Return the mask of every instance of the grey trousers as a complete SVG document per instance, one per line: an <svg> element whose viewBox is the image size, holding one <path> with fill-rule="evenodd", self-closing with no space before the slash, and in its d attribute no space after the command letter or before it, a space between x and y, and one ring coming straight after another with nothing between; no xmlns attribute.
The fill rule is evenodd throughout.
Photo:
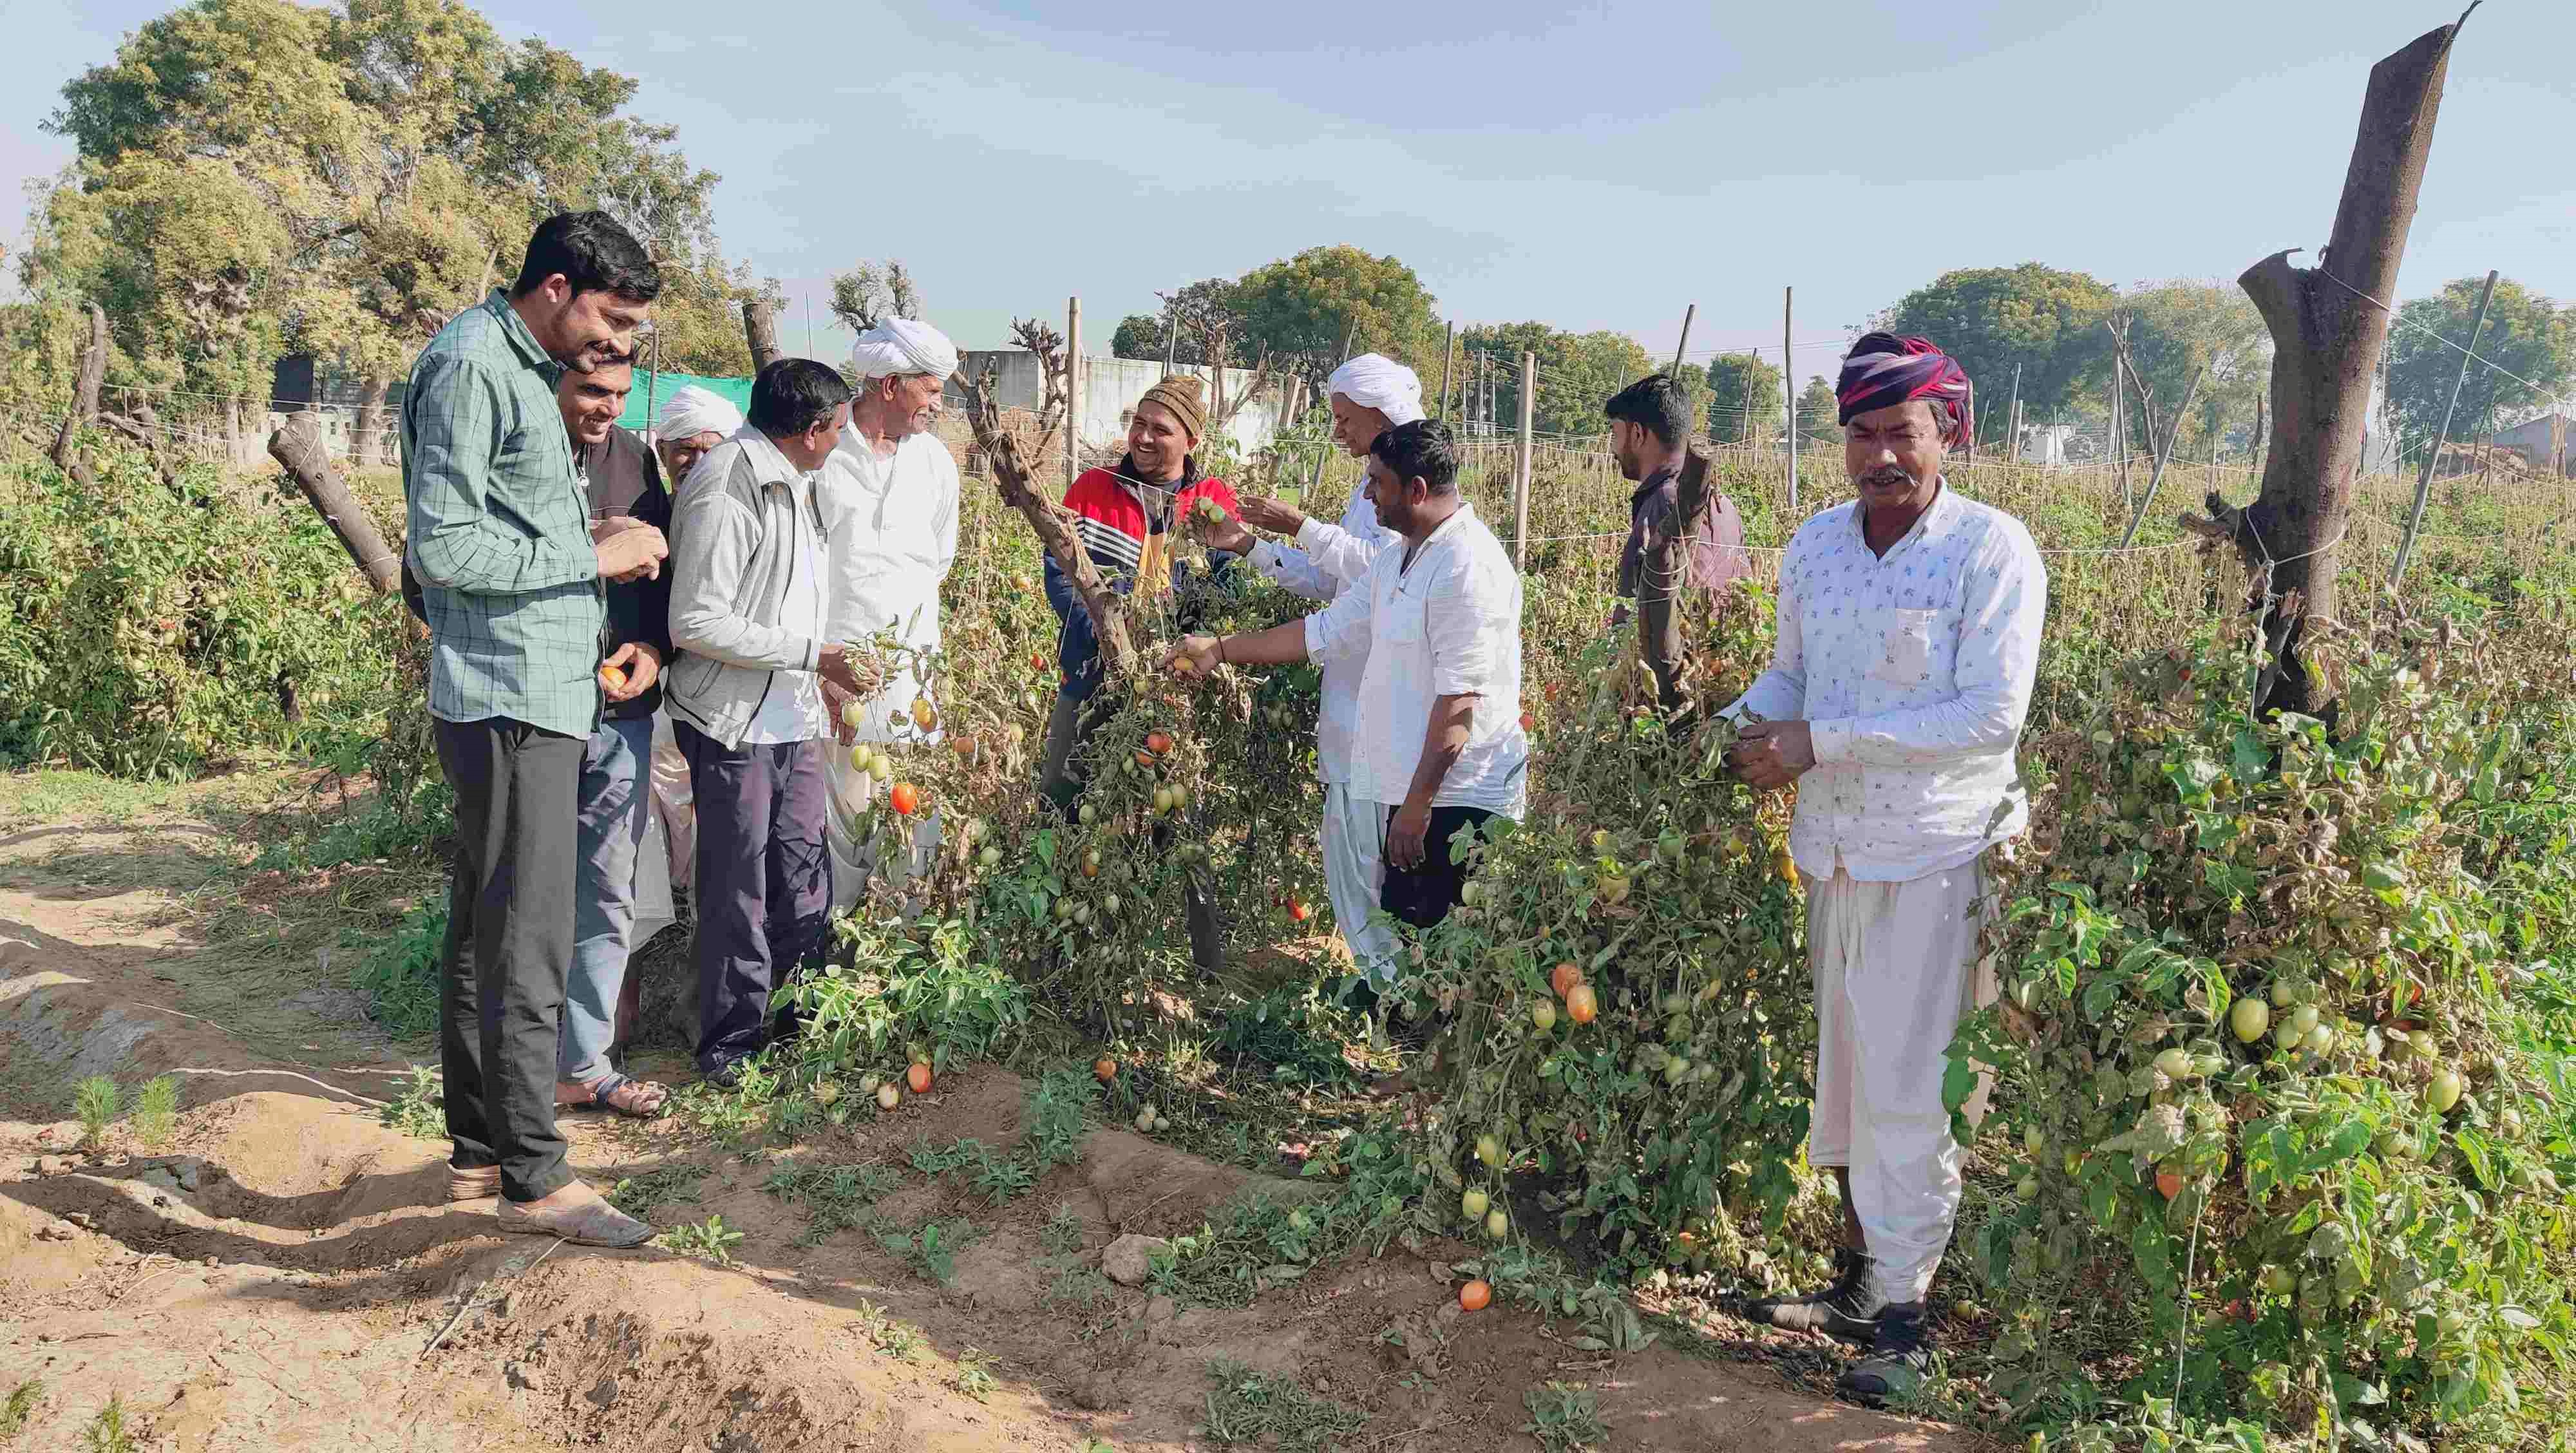
<svg viewBox="0 0 2576 1453"><path fill-rule="evenodd" d="M651 804L647 769L654 729L649 716L601 722L587 742L577 811L579 878L575 910L576 929L560 1037L558 1077L565 1082L591 1084L611 1074L609 1053L617 1025L635 915L638 857Z"/></svg>
<svg viewBox="0 0 2576 1453"><path fill-rule="evenodd" d="M456 848L440 1001L444 1113L456 1169L499 1166L504 1197L520 1203L541 1198L572 1181L553 1106L560 1021L575 930L576 800L586 742L505 717L466 722L433 721L435 748L455 797Z"/></svg>
<svg viewBox="0 0 2576 1453"><path fill-rule="evenodd" d="M697 822L694 962L699 988L698 1068L711 1075L768 1043L771 995L800 961L826 947L833 883L828 837L830 740L745 745L731 750L684 721L675 723L675 735L689 762Z"/></svg>

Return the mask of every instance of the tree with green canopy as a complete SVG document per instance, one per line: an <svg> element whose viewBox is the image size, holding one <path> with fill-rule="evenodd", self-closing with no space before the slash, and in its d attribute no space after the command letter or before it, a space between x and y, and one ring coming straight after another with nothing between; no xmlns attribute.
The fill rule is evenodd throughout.
<svg viewBox="0 0 2576 1453"><path fill-rule="evenodd" d="M2428 439L2440 428L2464 362L2460 347L2470 347L2494 368L2471 363L2452 425L2453 438L2472 436L2519 423L2551 408L2576 413L2563 399L2576 383L2576 307L2563 308L2510 278L2498 278L2483 329L2472 346L2470 335L2484 278L2462 278L2445 284L2437 294L2403 303L2389 347L2387 396L2410 438Z"/></svg>
<svg viewBox="0 0 2576 1453"><path fill-rule="evenodd" d="M1926 336L1958 362L1974 381L1980 413L2005 408L2017 364L2020 369L2019 393L2026 410L2044 412L2073 403L2076 393L2105 368L2110 339L2100 324L2118 298L2114 288L2087 274L2054 269L2032 262L2009 268L1962 269L1946 272L1872 319L1870 326L1906 336Z"/></svg>
<svg viewBox="0 0 2576 1453"><path fill-rule="evenodd" d="M1266 350L1274 367L1296 370L1316 390L1343 360L1346 338L1352 353L1376 351L1412 367L1435 387L1444 335L1433 298L1413 270L1394 257L1380 257L1347 245L1309 248L1289 258L1251 270L1231 286L1231 314L1240 321L1231 356L1241 360Z"/></svg>
<svg viewBox="0 0 2576 1453"><path fill-rule="evenodd" d="M1782 417L1782 378L1780 368L1765 362L1755 353L1721 355L1711 360L1704 374L1709 395L1705 416L1707 436L1715 442L1740 444L1769 439Z"/></svg>

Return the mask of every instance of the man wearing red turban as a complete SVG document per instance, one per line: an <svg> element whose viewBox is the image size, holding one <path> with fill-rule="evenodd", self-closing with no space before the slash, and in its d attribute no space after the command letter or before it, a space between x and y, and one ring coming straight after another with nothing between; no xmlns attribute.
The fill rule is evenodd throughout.
<svg viewBox="0 0 2576 1453"><path fill-rule="evenodd" d="M1961 1158L1943 1098L1945 1053L1963 1016L1993 997L1993 973L1978 961L1987 851L2024 829L2028 806L2013 755L2033 690L2046 594L2045 571L2027 528L2006 513L1958 495L1941 473L1947 447L1969 434L1968 379L1928 340L1870 333L1845 360L1837 390L1848 472L1859 498L1804 521L1785 552L1777 594L1777 639L1771 667L1727 713L1744 723L1731 767L1759 788L1799 782L1789 848L1808 886L1808 935L1820 1036L1808 1159L1835 1172L1844 1201L1845 1240L1834 1285L1806 1296L1762 1299L1748 1310L1757 1321L1844 1337L1872 1349L1840 1379L1843 1392L1873 1402L1913 1389L1928 1365L1924 1304L1959 1207Z"/></svg>

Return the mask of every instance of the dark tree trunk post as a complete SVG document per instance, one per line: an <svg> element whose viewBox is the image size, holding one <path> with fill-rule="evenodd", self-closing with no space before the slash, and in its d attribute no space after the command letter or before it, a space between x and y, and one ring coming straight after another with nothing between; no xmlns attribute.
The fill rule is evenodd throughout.
<svg viewBox="0 0 2576 1453"><path fill-rule="evenodd" d="M100 396L108 354L107 324L102 308L93 301L87 305L90 322L89 338L82 352L77 373L75 395L51 454L55 465L87 487L95 482L79 450L79 432L98 418Z"/></svg>
<svg viewBox="0 0 2576 1453"><path fill-rule="evenodd" d="M746 341L755 373L783 355L778 342L774 306L766 299L751 299L742 304Z"/></svg>
<svg viewBox="0 0 2576 1453"><path fill-rule="evenodd" d="M2270 389L2273 444L2256 501L2239 511L2211 498L2212 521L2192 525L2233 539L2254 575L2254 593L2272 655L2262 694L2266 708L2314 713L2321 705L2298 650L2306 617L2336 617L2335 551L2349 519L2371 390L2390 330L2390 316L2378 303L2391 299L2422 183L2451 51L2461 21L2429 32L2372 68L2347 177L2328 246L2313 269L2294 268L2283 251L2253 265L2238 280L2261 314L2276 345Z"/></svg>
<svg viewBox="0 0 2576 1453"><path fill-rule="evenodd" d="M1110 678L1130 678L1140 662L1128 629L1125 603L1100 576L1065 517L1034 488L1031 466L992 395L992 365L981 376L957 375L970 427L1003 499L1028 520L1047 552L1071 583L1092 623ZM1040 436L1034 451L1043 460L1048 454L1048 441L1065 418L1068 361L1061 341L1036 323L1021 323L1017 329L1020 341L1037 355L1046 383L1039 416Z"/></svg>
<svg viewBox="0 0 2576 1453"><path fill-rule="evenodd" d="M331 463L321 440L314 410L303 410L291 415L270 437L268 451L284 468L307 500L328 525L360 571L380 595L400 592L400 559L389 548Z"/></svg>

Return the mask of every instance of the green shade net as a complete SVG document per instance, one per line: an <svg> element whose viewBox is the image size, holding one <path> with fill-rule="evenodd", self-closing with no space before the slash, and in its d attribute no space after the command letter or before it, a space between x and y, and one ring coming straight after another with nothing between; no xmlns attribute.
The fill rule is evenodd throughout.
<svg viewBox="0 0 2576 1453"><path fill-rule="evenodd" d="M753 379L710 377L667 371L657 373L639 369L619 423L621 427L638 431L647 430L658 407L680 388L693 385L707 389L726 398L747 413L753 385Z"/></svg>

